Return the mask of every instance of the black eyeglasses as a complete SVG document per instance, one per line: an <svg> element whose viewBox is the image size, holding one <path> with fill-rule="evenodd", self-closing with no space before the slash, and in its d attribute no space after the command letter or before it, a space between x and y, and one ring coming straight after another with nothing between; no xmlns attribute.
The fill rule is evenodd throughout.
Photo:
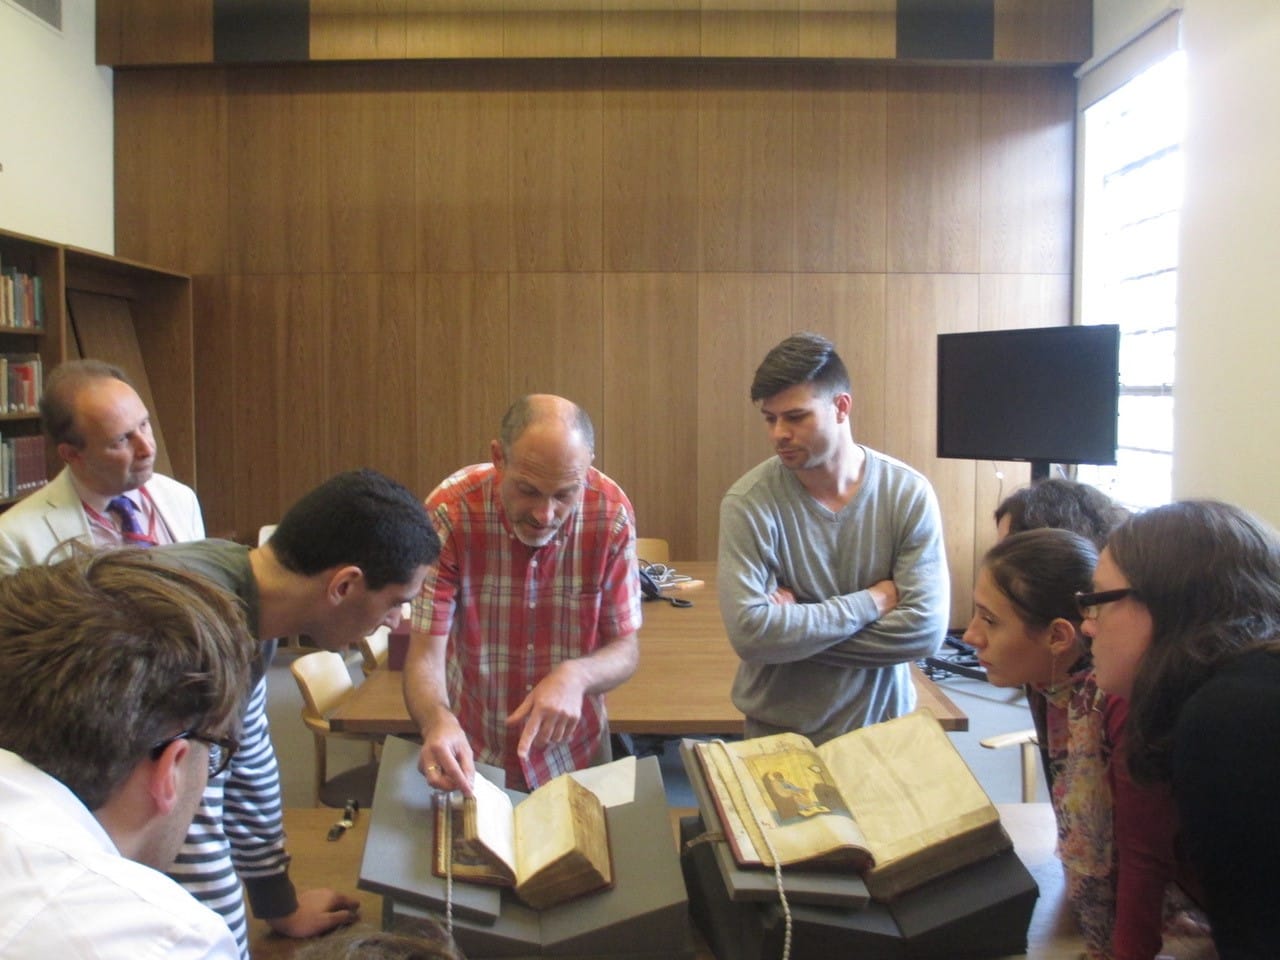
<svg viewBox="0 0 1280 960"><path fill-rule="evenodd" d="M1079 613L1083 619L1096 619L1102 605L1120 600L1130 596L1138 596L1138 591L1133 588L1121 588L1089 593L1079 592L1075 594L1075 600Z"/></svg>
<svg viewBox="0 0 1280 960"><path fill-rule="evenodd" d="M235 737L213 737L199 732L194 729L187 729L154 744L150 749L152 760L157 760L168 746L174 742L184 739L195 740L209 746L208 765L208 774L211 780L226 770L240 745Z"/></svg>

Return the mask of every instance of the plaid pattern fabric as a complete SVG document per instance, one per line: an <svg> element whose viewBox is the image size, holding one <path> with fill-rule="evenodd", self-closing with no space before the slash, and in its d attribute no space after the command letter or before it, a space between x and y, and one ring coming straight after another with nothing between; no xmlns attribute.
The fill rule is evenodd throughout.
<svg viewBox="0 0 1280 960"><path fill-rule="evenodd" d="M505 768L509 787L532 789L563 772L588 766L600 750L605 713L602 695L587 696L580 721L571 740L533 753L525 764L515 754L521 729L507 730L504 721L534 686L560 662L587 655L603 643L638 630L641 619L638 580L634 573L634 513L627 496L612 480L591 467L581 504L547 545L534 549L522 543L511 531L499 497L496 472L490 464L467 467L446 479L425 502L442 540L443 550L414 605L413 628L449 640L445 669L450 702L478 760Z"/></svg>

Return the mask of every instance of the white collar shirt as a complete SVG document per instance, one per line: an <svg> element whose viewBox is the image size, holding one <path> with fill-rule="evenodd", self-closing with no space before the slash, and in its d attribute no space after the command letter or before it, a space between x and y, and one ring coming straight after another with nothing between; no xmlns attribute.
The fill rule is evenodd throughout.
<svg viewBox="0 0 1280 960"><path fill-rule="evenodd" d="M239 960L239 948L223 920L162 873L123 857L98 821L64 785L8 750L0 749L0 903L0 957L27 958L57 957L61 960L193 960L197 958Z"/></svg>

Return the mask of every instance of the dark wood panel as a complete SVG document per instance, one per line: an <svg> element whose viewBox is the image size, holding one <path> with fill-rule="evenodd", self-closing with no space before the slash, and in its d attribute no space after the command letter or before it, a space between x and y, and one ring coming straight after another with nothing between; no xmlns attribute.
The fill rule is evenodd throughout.
<svg viewBox="0 0 1280 960"><path fill-rule="evenodd" d="M798 80L794 103L796 264L798 270L836 272L881 272L885 269L887 96L883 68L840 64L807 64L797 67Z"/></svg>
<svg viewBox="0 0 1280 960"><path fill-rule="evenodd" d="M406 484L415 483L420 411L426 412L416 376L417 324L415 277L410 273L335 274L326 278L324 304L324 340L329 350L323 390L328 396L328 470L332 472L367 467L378 469Z"/></svg>
<svg viewBox="0 0 1280 960"><path fill-rule="evenodd" d="M895 174L888 180L887 267L890 273L976 273L979 266L979 225L981 170L980 117L980 76L976 70L936 69L893 69L889 75L888 124L888 166Z"/></svg>
<svg viewBox="0 0 1280 960"><path fill-rule="evenodd" d="M704 64L699 119L699 211L702 233L701 268L710 272L741 271L764 272L793 270L795 247L795 157L792 80L795 68L788 64Z"/></svg>
<svg viewBox="0 0 1280 960"><path fill-rule="evenodd" d="M1090 58L1092 47L1092 0L994 0L995 36L994 55L996 60L1029 63L1082 63Z"/></svg>
<svg viewBox="0 0 1280 960"><path fill-rule="evenodd" d="M605 371L603 408L594 416L608 453L596 462L627 491L637 514L639 535L667 539L673 557L696 556L697 503L695 499L697 451L697 344L689 333L697 324L697 281L693 274L610 274L604 278L604 341L602 366Z"/></svg>
<svg viewBox="0 0 1280 960"><path fill-rule="evenodd" d="M792 302L792 278L785 274L743 274L704 274L699 277L697 345L698 352L697 455L697 556L714 559L717 552L719 504L724 492L745 471L772 453L757 408L750 402L750 384L756 369L769 349L793 331Z"/></svg>
<svg viewBox="0 0 1280 960"><path fill-rule="evenodd" d="M553 62L529 62L522 70L511 100L511 177L510 196L515 264L519 271L597 271L602 265L602 97L599 63Z"/></svg>
<svg viewBox="0 0 1280 960"><path fill-rule="evenodd" d="M696 271L699 266L698 226L698 67L673 63L659 74L646 64L616 63L603 68L603 240L605 269L613 271Z"/></svg>
<svg viewBox="0 0 1280 960"><path fill-rule="evenodd" d="M168 69L161 71L118 71L114 74L116 251L123 256L196 274L224 273L229 242L227 215L228 178L227 97L224 71Z"/></svg>
<svg viewBox="0 0 1280 960"><path fill-rule="evenodd" d="M511 87L515 81L508 64L443 64L417 66L409 82L414 92L415 178L413 185L417 209L418 269L423 272L511 270L515 262L512 250L511 153Z"/></svg>
<svg viewBox="0 0 1280 960"><path fill-rule="evenodd" d="M509 338L509 283L505 273L421 275L418 280L418 315L416 357L415 400L419 408L418 433L412 438L417 462L417 486L424 496L448 475L463 466L490 460L489 441L498 435L500 419L513 399L511 386L513 357L524 359L527 330L517 342Z"/></svg>
<svg viewBox="0 0 1280 960"><path fill-rule="evenodd" d="M1064 68L1057 71L1017 71L989 69L982 71L981 170L981 270L985 273L1070 273L1072 264L1072 237L1075 98L1069 71Z"/></svg>
<svg viewBox="0 0 1280 960"><path fill-rule="evenodd" d="M196 459L202 469L198 475L196 488L201 504L207 532L212 536L240 539L250 532L236 529L236 493L234 478L239 475L243 454L233 414L240 377L236 364L238 332L231 300L229 277L219 276L194 276L192 283L194 313L200 319L194 325L194 351L199 360L194 369L194 383L196 399L194 421ZM272 404L275 391L270 387L259 387L266 404Z"/></svg>
<svg viewBox="0 0 1280 960"><path fill-rule="evenodd" d="M586 273L528 273L511 275L509 332L512 354L510 400L527 393L553 393L565 396L584 407L594 419L599 417L603 405L602 332L602 275ZM608 453L608 437L597 436L596 457L604 461Z"/></svg>
<svg viewBox="0 0 1280 960"><path fill-rule="evenodd" d="M330 149L320 92L325 71L312 68L252 68L228 72L228 153L227 198L229 238L228 260L230 273L319 273L324 267L329 247L325 166L322 160Z"/></svg>

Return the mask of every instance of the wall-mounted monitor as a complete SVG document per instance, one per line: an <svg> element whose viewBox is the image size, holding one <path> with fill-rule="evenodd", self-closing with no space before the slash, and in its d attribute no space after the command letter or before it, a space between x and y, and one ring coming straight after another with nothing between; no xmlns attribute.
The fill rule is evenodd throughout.
<svg viewBox="0 0 1280 960"><path fill-rule="evenodd" d="M1050 464L1114 464L1116 460L1119 377L1119 328L1115 325L1091 325L943 334L938 336L937 456L944 458L1032 461L1034 478L1047 477Z"/></svg>

